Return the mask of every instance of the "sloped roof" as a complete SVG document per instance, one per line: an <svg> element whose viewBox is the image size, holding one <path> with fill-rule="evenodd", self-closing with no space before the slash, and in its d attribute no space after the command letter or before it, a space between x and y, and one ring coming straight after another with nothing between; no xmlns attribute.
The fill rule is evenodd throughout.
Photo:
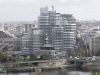
<svg viewBox="0 0 100 75"><path fill-rule="evenodd" d="M0 38L18 38L16 37L12 34L4 30L0 30Z"/></svg>

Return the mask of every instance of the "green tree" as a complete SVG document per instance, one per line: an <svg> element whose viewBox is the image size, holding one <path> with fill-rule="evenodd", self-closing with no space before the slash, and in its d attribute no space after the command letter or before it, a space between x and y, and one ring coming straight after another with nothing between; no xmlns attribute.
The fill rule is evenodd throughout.
<svg viewBox="0 0 100 75"><path fill-rule="evenodd" d="M5 54L6 53L0 52L0 62L7 62L7 55Z"/></svg>

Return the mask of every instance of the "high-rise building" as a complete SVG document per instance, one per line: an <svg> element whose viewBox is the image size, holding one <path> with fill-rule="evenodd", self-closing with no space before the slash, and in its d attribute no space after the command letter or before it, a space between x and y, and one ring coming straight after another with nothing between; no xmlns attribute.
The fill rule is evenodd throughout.
<svg viewBox="0 0 100 75"><path fill-rule="evenodd" d="M36 50L40 50L41 44L40 39L41 35L41 32L38 28L34 28L32 29L33 33L32 32L33 36L32 34L33 40L33 51Z"/></svg>
<svg viewBox="0 0 100 75"><path fill-rule="evenodd" d="M52 45L53 46L55 50L66 50L70 52L72 52L74 50L76 43L76 21L72 14L63 14L57 13L54 9L53 7L52 11L49 11L47 7L44 8L41 8L40 11L40 15L38 19L38 24L39 28L42 32L42 38L41 36L42 40L41 43L42 45L40 46L44 46L45 42L45 37L48 37L48 43Z"/></svg>
<svg viewBox="0 0 100 75"><path fill-rule="evenodd" d="M32 45L33 42L32 37L32 25L28 24L25 24L25 31L22 36L21 39L21 49L24 55L25 54L30 54L33 49L31 48L33 48Z"/></svg>
<svg viewBox="0 0 100 75"><path fill-rule="evenodd" d="M59 27L54 27L52 30L52 37L53 35L52 39L53 38L52 42L53 42L54 49L57 50L63 50L63 45L64 47L63 41L64 43L63 38L64 40L63 35L63 27L57 26Z"/></svg>
<svg viewBox="0 0 100 75"><path fill-rule="evenodd" d="M74 17L70 14L62 14L62 23L64 30L64 50L66 50L71 53L74 53L74 51L73 51L75 47L76 43L76 21Z"/></svg>
<svg viewBox="0 0 100 75"><path fill-rule="evenodd" d="M52 44L52 28L55 26L56 20L55 21L56 16L56 12L54 11L48 11L48 10L47 6L46 8L41 8L40 10L40 14L38 22L39 28L42 32L43 31L42 35L43 35L42 39L43 37L42 42L43 40L42 45L42 47L45 43L45 39L46 35L45 37L46 34L48 38L48 43L51 44Z"/></svg>

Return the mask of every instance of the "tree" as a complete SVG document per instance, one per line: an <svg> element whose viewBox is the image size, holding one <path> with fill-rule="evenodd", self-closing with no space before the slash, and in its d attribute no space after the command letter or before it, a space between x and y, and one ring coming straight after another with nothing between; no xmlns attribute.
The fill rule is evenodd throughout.
<svg viewBox="0 0 100 75"><path fill-rule="evenodd" d="M3 62L1 63L6 62L7 62L7 55L5 53L1 52L0 53L0 62Z"/></svg>

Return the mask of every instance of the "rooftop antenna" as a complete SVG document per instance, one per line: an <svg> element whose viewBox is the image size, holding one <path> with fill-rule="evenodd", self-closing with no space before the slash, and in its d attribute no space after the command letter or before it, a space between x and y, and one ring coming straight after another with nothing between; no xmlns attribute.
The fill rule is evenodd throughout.
<svg viewBox="0 0 100 75"><path fill-rule="evenodd" d="M54 6L52 6L52 11L54 11Z"/></svg>

